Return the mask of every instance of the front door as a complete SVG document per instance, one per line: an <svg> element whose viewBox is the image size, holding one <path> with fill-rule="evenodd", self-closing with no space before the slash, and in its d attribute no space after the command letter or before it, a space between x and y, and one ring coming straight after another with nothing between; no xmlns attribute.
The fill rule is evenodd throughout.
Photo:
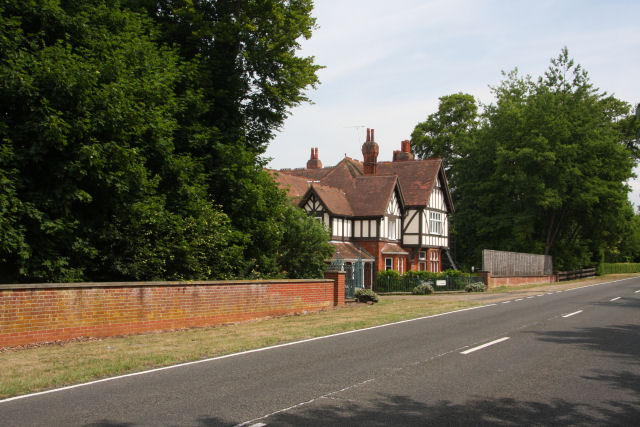
<svg viewBox="0 0 640 427"><path fill-rule="evenodd" d="M364 264L364 287L367 289L371 289L372 285L372 263L368 262Z"/></svg>

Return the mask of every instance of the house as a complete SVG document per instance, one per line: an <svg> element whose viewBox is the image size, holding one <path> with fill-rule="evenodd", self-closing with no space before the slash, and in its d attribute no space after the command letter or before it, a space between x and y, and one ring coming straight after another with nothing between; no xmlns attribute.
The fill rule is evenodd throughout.
<svg viewBox="0 0 640 427"><path fill-rule="evenodd" d="M379 147L375 140L375 131L367 128L367 137L362 147L363 161L346 157L333 167L323 167L318 155L318 148L313 148L306 168L281 170L274 174L280 187L286 189L291 200L325 225L331 233L331 241L342 260L350 264L361 258L364 263L364 285L369 288L378 271L395 270L401 273L411 270L441 271L443 255L448 255L449 245L449 216L454 210L441 159L415 160L410 149L410 140L402 141L400 150L394 151L392 162L378 162Z"/></svg>

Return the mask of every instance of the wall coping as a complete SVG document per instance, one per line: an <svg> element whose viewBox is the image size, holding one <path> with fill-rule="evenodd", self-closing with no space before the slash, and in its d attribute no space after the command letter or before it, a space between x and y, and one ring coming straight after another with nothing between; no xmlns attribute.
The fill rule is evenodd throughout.
<svg viewBox="0 0 640 427"><path fill-rule="evenodd" d="M0 284L0 291L9 290L38 289L63 289L86 288L132 287L179 287L209 285L225 285L262 284L284 284L288 283L307 284L333 282L333 280L327 279L268 279L266 280L243 280L209 281L159 281L137 282L80 282L58 283L13 284Z"/></svg>

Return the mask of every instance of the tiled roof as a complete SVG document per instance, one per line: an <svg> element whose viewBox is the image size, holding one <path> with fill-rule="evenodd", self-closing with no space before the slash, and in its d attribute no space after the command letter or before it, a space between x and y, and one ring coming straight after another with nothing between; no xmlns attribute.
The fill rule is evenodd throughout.
<svg viewBox="0 0 640 427"><path fill-rule="evenodd" d="M310 186L310 183L308 178L291 175L272 170L269 171L280 188L286 191L291 199L295 200L297 204L301 197L306 193Z"/></svg>
<svg viewBox="0 0 640 427"><path fill-rule="evenodd" d="M307 191L310 185L317 189L318 194L331 212L337 215L368 216L380 216L384 214L390 197L397 183L401 196L402 202L406 206L428 206L430 196L442 165L441 159L434 159L388 162L378 162L376 175L363 175L363 163L345 156L336 166L316 169L289 169L281 170L277 179L281 187L288 185L291 197L298 197L298 201ZM450 210L453 210L449 198L445 197ZM448 188L444 188L445 193L448 193ZM447 186L445 177L443 185Z"/></svg>
<svg viewBox="0 0 640 427"><path fill-rule="evenodd" d="M314 183L312 184L313 190L314 190L330 212L336 215L347 216L353 216L353 211L351 206L345 193L339 189Z"/></svg>
<svg viewBox="0 0 640 427"><path fill-rule="evenodd" d="M378 163L377 175L397 175L402 189L404 199L407 206L423 206L428 204L430 195L442 163L441 159L428 159L426 160L420 160L397 162L382 162Z"/></svg>
<svg viewBox="0 0 640 427"><path fill-rule="evenodd" d="M354 188L347 195L355 216L381 216L385 213L391 194L396 186L397 180L397 176L373 176L369 175L356 178Z"/></svg>
<svg viewBox="0 0 640 427"><path fill-rule="evenodd" d="M341 260L349 260L347 261L357 260L360 254L362 257L363 261L374 261L375 259L372 255L363 248L356 244L351 242L347 242L331 241L330 243L336 248L332 260L336 259L339 252Z"/></svg>
<svg viewBox="0 0 640 427"><path fill-rule="evenodd" d="M409 253L402 249L399 245L392 243L386 243L381 250L382 255L383 254L389 254L404 255L408 255Z"/></svg>

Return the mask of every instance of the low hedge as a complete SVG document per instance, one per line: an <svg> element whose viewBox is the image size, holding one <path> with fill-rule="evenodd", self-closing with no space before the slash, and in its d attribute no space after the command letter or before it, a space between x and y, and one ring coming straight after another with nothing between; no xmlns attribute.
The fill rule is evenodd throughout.
<svg viewBox="0 0 640 427"><path fill-rule="evenodd" d="M601 263L598 267L598 274L611 274L632 273L636 273L640 272L640 263Z"/></svg>

